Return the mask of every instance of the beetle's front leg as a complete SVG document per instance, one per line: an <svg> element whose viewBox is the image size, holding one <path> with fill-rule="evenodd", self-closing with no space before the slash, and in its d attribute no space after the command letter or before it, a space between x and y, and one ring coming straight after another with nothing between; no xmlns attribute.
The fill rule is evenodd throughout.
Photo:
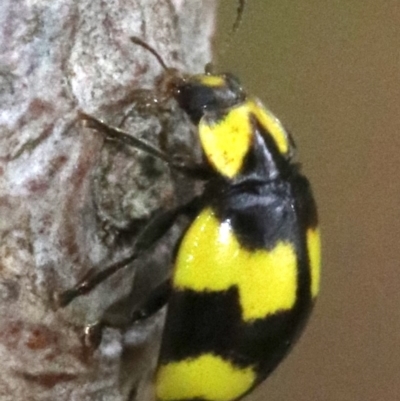
<svg viewBox="0 0 400 401"><path fill-rule="evenodd" d="M106 139L126 145L143 151L151 155L168 163L170 159L165 153L160 150L144 140L137 138L122 130L116 127L113 127L98 119L83 112L79 112L79 119L84 122L85 127L89 128L94 129L100 132L104 135Z"/></svg>
<svg viewBox="0 0 400 401"><path fill-rule="evenodd" d="M165 162L173 169L180 172L191 179L202 180L209 180L214 174L210 167L202 163L195 163L185 157L178 155L171 156L165 153L144 140L137 138L118 128L110 126L102 121L81 111L78 116L84 123L87 128L91 128L103 133L107 140L117 142L140 150Z"/></svg>

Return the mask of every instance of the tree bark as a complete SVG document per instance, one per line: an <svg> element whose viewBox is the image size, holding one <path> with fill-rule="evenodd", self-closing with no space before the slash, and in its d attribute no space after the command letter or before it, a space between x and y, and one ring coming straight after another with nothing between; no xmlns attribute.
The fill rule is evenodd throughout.
<svg viewBox="0 0 400 401"><path fill-rule="evenodd" d="M56 0L52 1L2 0L0 4L0 197L0 401L58 400L153 400L150 386L162 324L162 313L128 330L106 329L100 346L96 349L86 344L83 333L85 326L103 317L106 313L117 316L126 307L132 308L165 276L176 231L128 271L121 272L62 310L54 301L54 295L72 287L90 268L99 269L123 257L142 225L160 208L171 207L193 191L193 187L172 174L164 164L141 152L106 143L101 135L84 128L76 119L78 109L116 125L127 115L123 128L169 150L191 148L194 140L187 120L174 106L161 116L139 105L139 95L155 89L155 78L163 73L154 56L128 39L136 35L157 49L168 65L189 72L201 72L210 60L210 40L213 33L215 0L156 0L118 1Z"/></svg>

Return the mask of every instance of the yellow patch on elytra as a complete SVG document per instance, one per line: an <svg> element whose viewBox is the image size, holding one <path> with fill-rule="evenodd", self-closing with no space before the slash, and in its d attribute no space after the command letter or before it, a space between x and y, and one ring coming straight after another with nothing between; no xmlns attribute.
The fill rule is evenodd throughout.
<svg viewBox="0 0 400 401"><path fill-rule="evenodd" d="M161 366L157 372L156 387L157 399L166 401L171 400L205 399L216 401L229 401L235 399L250 389L255 381L256 375L252 368L241 368L218 356L211 354L204 354L196 358L192 358L176 362L172 362ZM207 383L206 387L203 383Z"/></svg>
<svg viewBox="0 0 400 401"><path fill-rule="evenodd" d="M255 116L261 124L270 134L273 138L277 146L280 153L284 155L288 154L289 148L289 143L288 136L287 132L278 118L270 111L256 99L252 99L248 101L248 105L249 109Z"/></svg>
<svg viewBox="0 0 400 401"><path fill-rule="evenodd" d="M248 111L247 106L241 105L231 109L221 120L211 123L205 118L201 119L198 126L200 140L206 157L219 173L231 178L238 174L242 166L245 157L249 150L253 133Z"/></svg>
<svg viewBox="0 0 400 401"><path fill-rule="evenodd" d="M310 264L311 280L311 293L314 298L318 295L320 284L321 256L321 248L320 233L318 229L307 229L307 246Z"/></svg>
<svg viewBox="0 0 400 401"><path fill-rule="evenodd" d="M294 247L290 242L279 241L272 250L263 249L252 251L242 248L235 236L229 221L221 222L217 219L211 209L205 209L198 216L192 224L183 239L176 260L173 278L173 285L179 289L191 289L197 291L224 291L234 286L238 288L243 320L248 321L264 318L281 310L288 310L292 308L296 300L297 280L297 259Z"/></svg>

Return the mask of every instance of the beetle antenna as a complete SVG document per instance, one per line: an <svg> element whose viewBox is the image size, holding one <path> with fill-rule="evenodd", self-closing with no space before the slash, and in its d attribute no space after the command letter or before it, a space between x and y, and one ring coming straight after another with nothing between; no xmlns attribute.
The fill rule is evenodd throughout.
<svg viewBox="0 0 400 401"><path fill-rule="evenodd" d="M246 0L239 0L237 10L236 20L232 26L232 32L234 33L237 31L241 24L243 17Z"/></svg>
<svg viewBox="0 0 400 401"><path fill-rule="evenodd" d="M134 36L129 39L134 43L144 48L154 55L157 60L164 70L169 70L169 69L164 61L157 51L147 43L143 41L143 40L139 38ZM244 0L240 0L242 1Z"/></svg>
<svg viewBox="0 0 400 401"><path fill-rule="evenodd" d="M237 32L242 22L243 18L244 11L246 3L246 0L239 0L238 2L236 14L236 18L232 26L231 34L228 39L225 40L225 44L224 42L222 48L218 53L218 55L221 56L230 48L234 34Z"/></svg>

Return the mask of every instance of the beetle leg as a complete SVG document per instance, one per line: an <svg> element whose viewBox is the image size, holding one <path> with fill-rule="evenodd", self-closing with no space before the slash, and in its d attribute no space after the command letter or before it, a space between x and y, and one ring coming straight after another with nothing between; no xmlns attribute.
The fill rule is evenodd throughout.
<svg viewBox="0 0 400 401"><path fill-rule="evenodd" d="M142 304L136 309L132 311L129 321L131 325L132 324L146 319L158 312L161 308L165 306L169 299L172 290L171 283L170 279L167 279L157 286L152 291Z"/></svg>
<svg viewBox="0 0 400 401"><path fill-rule="evenodd" d="M150 155L167 163L171 168L180 172L188 177L193 179L204 180L210 179L213 174L212 169L203 164L198 163L194 163L179 156L170 156L161 150L155 147L151 144L142 139L137 138L122 130L108 125L102 121L91 116L83 112L79 112L79 118L84 121L86 127L102 132L108 140L124 144L125 145L130 146L145 152Z"/></svg>
<svg viewBox="0 0 400 401"><path fill-rule="evenodd" d="M79 112L79 119L84 121L86 127L102 132L107 139L113 141L121 143L135 148L143 151L151 155L168 163L170 160L169 156L149 143L142 139L137 138L122 130L118 128L114 127L108 125L102 121L91 116L83 112Z"/></svg>
<svg viewBox="0 0 400 401"><path fill-rule="evenodd" d="M153 289L149 295L140 306L132 311L127 321L125 321L121 324L117 324L107 320L100 320L85 327L84 336L84 340L86 345L94 349L98 348L102 339L103 330L106 328L113 328L126 329L131 325L151 317L167 304L172 290L170 279L167 279Z"/></svg>
<svg viewBox="0 0 400 401"><path fill-rule="evenodd" d="M157 215L152 219L148 223L139 234L133 246L131 253L125 258L100 271L92 269L72 288L63 292L57 296L58 306L65 307L77 297L87 294L99 284L118 271L128 266L159 240L173 225L179 215L192 213L193 208L197 208L199 198L194 198L189 202L176 208Z"/></svg>

